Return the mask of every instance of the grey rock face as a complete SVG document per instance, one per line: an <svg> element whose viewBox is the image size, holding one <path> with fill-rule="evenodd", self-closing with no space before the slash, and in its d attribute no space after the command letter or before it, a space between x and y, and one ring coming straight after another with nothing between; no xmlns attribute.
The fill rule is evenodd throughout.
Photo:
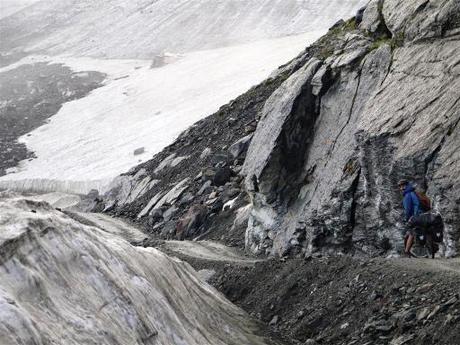
<svg viewBox="0 0 460 345"><path fill-rule="evenodd" d="M454 255L459 244L460 230L460 133L460 71L458 67L460 52L460 35L452 33L460 27L458 1L371 1L365 12L361 29L377 34L372 39L364 31L352 30L337 41L332 54L322 61L312 57L271 96L264 107L261 119L249 148L243 171L246 177L246 187L251 196L253 206L246 235L246 245L252 252L282 255L309 253L323 248L349 252L362 252L373 255L399 251L402 241L402 222L401 196L396 186L399 178L409 178L428 191L446 224L446 255ZM379 36L378 27L389 29L394 37Z"/></svg>
<svg viewBox="0 0 460 345"><path fill-rule="evenodd" d="M419 40L446 36L451 31L459 28L460 18L460 3L456 0L441 0L437 1L415 0L406 1L392 0L385 0L382 7L382 12L388 29L396 36L407 41Z"/></svg>
<svg viewBox="0 0 460 345"><path fill-rule="evenodd" d="M371 0L368 4L364 12L363 19L360 25L360 28L369 32L373 33L377 31L382 24L382 20L381 9L383 5L383 0Z"/></svg>
<svg viewBox="0 0 460 345"><path fill-rule="evenodd" d="M121 206L130 203L147 192L156 185L160 181L150 178L144 169L140 169L134 176L127 176L123 175L116 178L111 184L108 189L109 190L104 197L106 204L105 210L111 209L115 206Z"/></svg>

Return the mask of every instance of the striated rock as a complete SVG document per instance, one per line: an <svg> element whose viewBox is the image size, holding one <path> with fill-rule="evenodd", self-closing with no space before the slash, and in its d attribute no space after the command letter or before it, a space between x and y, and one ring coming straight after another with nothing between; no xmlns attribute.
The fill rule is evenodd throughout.
<svg viewBox="0 0 460 345"><path fill-rule="evenodd" d="M211 148L205 148L202 152L200 156L200 159L204 160L205 159L209 156L212 152Z"/></svg>
<svg viewBox="0 0 460 345"><path fill-rule="evenodd" d="M113 180L108 189L109 191L104 195L105 205L106 203L105 211L109 210L116 206L120 207L124 205L132 202L143 195L155 186L160 181L151 178L147 173L145 169L140 169L135 175L122 175Z"/></svg>
<svg viewBox="0 0 460 345"><path fill-rule="evenodd" d="M327 253L397 256L402 246L403 222L400 193L396 185L399 179L409 179L433 199L434 211L440 213L446 225L442 255L453 256L457 254L460 238L460 105L460 71L458 61L460 49L460 15L459 2L454 0L424 1L371 0L365 9L361 23L353 19L339 22L322 38L292 61L283 66L264 83L243 95L180 137L173 146L140 168L153 169L162 161L185 155L206 161L196 167L180 165L166 174L154 203L143 199L123 207L123 212L131 214L133 209L146 215L164 195L174 180L169 176L173 171L182 179L190 177L190 192L207 201L215 214L214 227L234 222L234 214L220 218L221 208L238 192L225 183L244 177L244 184L251 206L245 237L245 245L249 251L283 256L320 257ZM245 157L238 141L247 126L255 129ZM218 196L208 199L204 195L212 192L207 181L217 186ZM125 200L132 187L121 189L120 197ZM147 175L137 178L137 186ZM183 213L188 206L181 203ZM236 172L242 176L228 176Z"/></svg>
<svg viewBox="0 0 460 345"><path fill-rule="evenodd" d="M372 255L398 251L402 245L401 196L396 186L399 179L408 178L427 191L446 224L445 254L450 257L457 252L460 236L460 179L460 131L458 125L460 121L460 71L458 67L460 36L451 33L460 28L458 1L405 1L388 0L371 2L365 11L361 28L376 35L371 37L358 29L338 34L326 59L310 58L275 91L265 104L242 170L253 207L246 232L246 247L259 254L268 248L269 253L278 255L310 253L320 248L350 252L360 251ZM386 26L394 37L388 38Z"/></svg>
<svg viewBox="0 0 460 345"><path fill-rule="evenodd" d="M163 205L168 204L172 205L182 194L183 192L189 188L188 184L190 180L190 178L185 178L185 179L176 184L173 188L162 197L161 198L154 206L154 208L161 208Z"/></svg>
<svg viewBox="0 0 460 345"><path fill-rule="evenodd" d="M197 193L198 196L209 193L213 188L212 185L212 181L208 180L202 186Z"/></svg>
<svg viewBox="0 0 460 345"><path fill-rule="evenodd" d="M189 157L176 157L176 154L171 154L171 155L165 158L158 166L154 171L155 174L157 174L161 172L163 170L167 168L172 168L178 165L183 161Z"/></svg>
<svg viewBox="0 0 460 345"><path fill-rule="evenodd" d="M161 192L160 192L156 194L148 203L137 216L138 220L139 219L147 215L150 211L157 203L162 197L165 194Z"/></svg>
<svg viewBox="0 0 460 345"><path fill-rule="evenodd" d="M448 36L452 30L458 29L460 24L460 3L456 0L441 0L437 1L417 0L404 1L392 0L384 0L382 11L386 25L393 35L404 41L412 41L425 39L440 38L444 36Z"/></svg>
<svg viewBox="0 0 460 345"><path fill-rule="evenodd" d="M295 100L300 96L303 87L314 75L320 65L319 60L313 59L305 66L295 73L278 88L267 101L264 107L261 118L247 154L242 173L248 176L246 183L251 190L256 186L251 186L253 183L252 176L259 177L264 169L277 143L282 137L284 123L289 121L289 118L293 110Z"/></svg>

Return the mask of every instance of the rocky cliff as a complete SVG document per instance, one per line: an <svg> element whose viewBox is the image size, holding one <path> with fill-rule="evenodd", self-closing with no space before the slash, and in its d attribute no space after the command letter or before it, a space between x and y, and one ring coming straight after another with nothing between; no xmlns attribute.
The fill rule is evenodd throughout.
<svg viewBox="0 0 460 345"><path fill-rule="evenodd" d="M369 255L385 255L397 252L400 248L402 233L401 197L396 186L398 179L410 178L433 199L435 208L443 217L446 226L445 255L450 256L457 254L460 234L460 130L458 126L460 119L460 3L454 0L426 1L373 0L367 6L362 17L335 24L325 36L288 64L282 67L269 79L182 134L176 142L151 160L119 178L98 207L143 224L153 237L216 238L238 245L244 244L251 252L279 255L309 255L317 250Z"/></svg>

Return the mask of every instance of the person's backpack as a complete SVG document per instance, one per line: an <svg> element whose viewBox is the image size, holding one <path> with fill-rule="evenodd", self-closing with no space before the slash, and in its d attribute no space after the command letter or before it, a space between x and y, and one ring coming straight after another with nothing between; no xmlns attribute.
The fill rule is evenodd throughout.
<svg viewBox="0 0 460 345"><path fill-rule="evenodd" d="M416 191L417 198L419 199L421 208L423 212L427 212L431 210L431 201L429 197L424 193L420 191Z"/></svg>
<svg viewBox="0 0 460 345"><path fill-rule="evenodd" d="M427 212L410 218L409 223L409 227L416 229L420 229L430 234L434 242L441 243L443 240L444 224L442 218L439 214L431 212Z"/></svg>
<svg viewBox="0 0 460 345"><path fill-rule="evenodd" d="M443 242L444 224L442 218L439 214L435 214L431 213L431 223L429 228L433 241L439 243Z"/></svg>

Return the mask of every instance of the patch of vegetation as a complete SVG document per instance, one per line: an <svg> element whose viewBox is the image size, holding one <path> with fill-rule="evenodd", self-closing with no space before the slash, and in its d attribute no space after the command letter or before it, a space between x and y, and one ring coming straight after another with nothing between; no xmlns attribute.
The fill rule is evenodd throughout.
<svg viewBox="0 0 460 345"><path fill-rule="evenodd" d="M339 44L340 39L346 34L353 31L358 30L358 27L355 18L351 18L351 19L337 23L336 25L329 29L328 33L317 41L314 45L315 51L315 55L320 59L324 60L331 56L334 52Z"/></svg>
<svg viewBox="0 0 460 345"><path fill-rule="evenodd" d="M402 46L404 41L404 36L401 32L394 37L392 38L387 36L383 36L376 38L370 47L370 51L375 50L381 47L382 45L387 44L391 47L392 50Z"/></svg>
<svg viewBox="0 0 460 345"><path fill-rule="evenodd" d="M370 51L375 50L381 47L382 45L387 44L391 46L392 46L393 41L391 38L384 36L386 37L380 37L375 40L370 47Z"/></svg>
<svg viewBox="0 0 460 345"><path fill-rule="evenodd" d="M355 18L352 18L344 22L329 29L328 34L327 32L326 37L331 35L336 36L342 35L357 29L357 26Z"/></svg>
<svg viewBox="0 0 460 345"><path fill-rule="evenodd" d="M397 35L396 33L392 39L392 48L402 47L401 46L403 45L404 41L404 32L398 32Z"/></svg>
<svg viewBox="0 0 460 345"><path fill-rule="evenodd" d="M325 60L332 55L334 51L333 47L329 46L324 46L320 48L317 54L317 55L320 59Z"/></svg>

